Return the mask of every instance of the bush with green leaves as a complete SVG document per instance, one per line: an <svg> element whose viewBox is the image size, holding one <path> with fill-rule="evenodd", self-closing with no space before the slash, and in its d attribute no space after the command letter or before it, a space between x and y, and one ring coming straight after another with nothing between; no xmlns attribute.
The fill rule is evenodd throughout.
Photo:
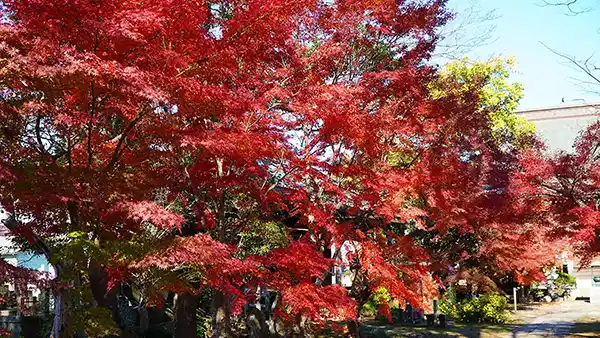
<svg viewBox="0 0 600 338"><path fill-rule="evenodd" d="M576 286L576 278L569 274L562 272L558 272L554 269L546 272L546 280L542 282L532 284L530 294L534 298L532 300L541 301L550 296L552 300L561 297L569 296L569 290Z"/></svg>
<svg viewBox="0 0 600 338"><path fill-rule="evenodd" d="M265 255L273 249L284 247L288 244L288 239L283 227L279 224L275 222L265 222L256 220L248 230L239 234L238 254L241 258L250 255Z"/></svg>
<svg viewBox="0 0 600 338"><path fill-rule="evenodd" d="M439 313L446 314L451 318L455 318L457 313L457 308L458 302L457 302L455 293L450 288L446 294L438 301L438 309Z"/></svg>
<svg viewBox="0 0 600 338"><path fill-rule="evenodd" d="M567 273L561 272L559 272L557 277L554 280L554 284L558 287L573 287L576 285L576 281L575 277Z"/></svg>
<svg viewBox="0 0 600 338"><path fill-rule="evenodd" d="M576 286L576 278L571 275L567 273L562 272L558 272L558 275L554 278L553 283L553 291L560 297L564 297L569 295L569 289L570 289Z"/></svg>
<svg viewBox="0 0 600 338"><path fill-rule="evenodd" d="M506 297L496 292L492 292L478 297L464 300L457 304L456 309L455 318L462 322L473 323L504 323L509 315L506 309L507 303Z"/></svg>
<svg viewBox="0 0 600 338"><path fill-rule="evenodd" d="M386 288L380 288L371 295L368 302L363 305L361 309L361 316L366 317L372 317L378 314L378 307L383 304L388 304L391 310L397 309L399 308L399 304L393 300Z"/></svg>

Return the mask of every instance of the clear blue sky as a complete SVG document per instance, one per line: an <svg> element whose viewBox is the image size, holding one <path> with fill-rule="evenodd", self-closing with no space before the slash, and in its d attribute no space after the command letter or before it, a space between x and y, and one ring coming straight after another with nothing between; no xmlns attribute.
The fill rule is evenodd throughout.
<svg viewBox="0 0 600 338"><path fill-rule="evenodd" d="M582 6L574 8L593 8L593 11L575 16L564 15L568 12L565 8L553 7L539 7L543 0L450 0L450 6L459 10L474 1L485 10L495 10L499 17L490 23L496 27L492 34L493 38L489 44L477 47L469 52L468 56L478 59L487 59L492 56L513 56L517 58L519 74L514 75L514 79L522 83L525 89L525 96L521 103L521 109L559 104L564 96L565 100L584 99L588 102L600 101L600 96L584 92L571 77L581 77L580 73L576 71L563 60L546 49L541 42L558 51L585 59L594 53L600 67L600 0L579 0ZM473 29L484 29L483 25Z"/></svg>

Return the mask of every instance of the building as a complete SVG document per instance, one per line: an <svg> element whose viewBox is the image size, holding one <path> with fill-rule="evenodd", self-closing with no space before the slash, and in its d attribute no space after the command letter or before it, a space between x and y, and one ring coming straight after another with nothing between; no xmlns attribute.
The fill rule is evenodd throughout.
<svg viewBox="0 0 600 338"><path fill-rule="evenodd" d="M536 131L547 147L546 151L550 155L560 152L572 152L574 143L579 134L590 125L598 120L600 116L600 103L585 103L581 104L564 104L556 106L531 109L516 112L536 124ZM573 292L573 297L582 297L600 300L600 257L592 262L591 267L581 267L578 260L565 253L561 258L563 271L571 274L577 279L577 289Z"/></svg>
<svg viewBox="0 0 600 338"><path fill-rule="evenodd" d="M13 265L49 273L49 278L53 278L54 274L53 267L47 261L44 256L33 254L34 253L20 251L14 244L11 239L12 237L10 232L5 226L0 223L0 256L8 263ZM14 301L8 301L0 304L0 317L16 314L20 308L17 303L20 302L24 304L34 303L38 301L43 290L39 290L36 286L32 284L28 285L28 291L26 295L18 295L12 283L8 282L0 286L0 297L7 299L14 299ZM0 222L4 219L4 214L0 209Z"/></svg>
<svg viewBox="0 0 600 338"><path fill-rule="evenodd" d="M599 103L571 104L573 105L564 104L556 106L537 108L518 111L517 114L526 118L530 121L535 123L537 132L548 148L547 150L551 153L559 151L572 151L573 144L579 134L586 128L600 117L600 101Z"/></svg>

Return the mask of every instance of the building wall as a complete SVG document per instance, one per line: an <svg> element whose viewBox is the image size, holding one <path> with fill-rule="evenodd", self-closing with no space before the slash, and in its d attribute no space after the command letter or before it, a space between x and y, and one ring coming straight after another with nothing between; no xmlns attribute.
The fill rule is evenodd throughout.
<svg viewBox="0 0 600 338"><path fill-rule="evenodd" d="M565 105L527 110L518 112L518 114L535 123L537 133L545 143L549 152L567 151L572 151L573 144L579 134L600 117L600 103L592 104Z"/></svg>
<svg viewBox="0 0 600 338"><path fill-rule="evenodd" d="M590 268L582 268L581 270L579 266L573 271L572 275L576 278L577 283L576 287L578 288L573 292L573 297L586 297L584 298L590 297L590 292L592 281L592 276Z"/></svg>

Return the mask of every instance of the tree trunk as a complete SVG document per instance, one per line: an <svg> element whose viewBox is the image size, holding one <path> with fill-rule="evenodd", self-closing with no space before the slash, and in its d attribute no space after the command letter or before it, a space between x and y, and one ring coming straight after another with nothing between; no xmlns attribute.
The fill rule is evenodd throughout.
<svg viewBox="0 0 600 338"><path fill-rule="evenodd" d="M231 316L232 318L231 309L231 305L229 301L225 296L224 298L224 302L223 307L225 315L224 320L224 328L223 332L224 332L226 337L233 337L232 331Z"/></svg>
<svg viewBox="0 0 600 338"><path fill-rule="evenodd" d="M301 337L314 337L314 336L310 331L308 318L304 316L299 314L298 317L298 328L300 336Z"/></svg>
<svg viewBox="0 0 600 338"><path fill-rule="evenodd" d="M120 326L120 321L117 302L118 302L118 295L119 291L118 287L114 287L110 290L108 290L108 276L102 265L93 260L89 262L88 271L88 275L91 291L97 307L106 308L110 310L114 321Z"/></svg>
<svg viewBox="0 0 600 338"><path fill-rule="evenodd" d="M364 303L360 301L356 308L357 310L357 316L355 320L350 320L347 322L347 326L349 334L349 337L354 338L360 338L361 336L359 327L360 319L360 309L363 307Z"/></svg>
<svg viewBox="0 0 600 338"><path fill-rule="evenodd" d="M143 333L147 331L149 326L149 315L146 307L142 299L137 299L134 295L133 290L130 285L126 284L121 284L121 292L137 310L139 318L139 323L138 327L139 331Z"/></svg>
<svg viewBox="0 0 600 338"><path fill-rule="evenodd" d="M78 332L75 332L72 323L71 307L71 303L67 293L67 290L63 289L59 289L54 293L55 297L55 304L53 324L51 332L50 338L68 338L72 337L77 336Z"/></svg>
<svg viewBox="0 0 600 338"><path fill-rule="evenodd" d="M212 320L213 338L224 337L231 337L230 313L229 308L229 303L224 294L220 290L215 290L212 305ZM226 243L226 235L225 214L226 200L225 189L221 189L218 205L217 216L218 240L223 243ZM216 161L218 177L222 178L224 174L223 168L224 160L223 158L217 158Z"/></svg>
<svg viewBox="0 0 600 338"><path fill-rule="evenodd" d="M223 294L219 291L215 291L213 297L211 306L212 316L212 338L221 338L221 328L224 315L223 310Z"/></svg>
<svg viewBox="0 0 600 338"><path fill-rule="evenodd" d="M179 294L176 303L176 338L187 338L196 337L197 324L196 321L196 313L198 300L198 296L188 293L182 293L184 294Z"/></svg>
<svg viewBox="0 0 600 338"><path fill-rule="evenodd" d="M70 312L70 301L67 290L63 285L60 285L54 292L54 317L51 331L50 338L55 338L72 337L74 333L72 329L72 320ZM56 275L54 280L59 283L63 282L63 276L64 274L62 265L54 265Z"/></svg>
<svg viewBox="0 0 600 338"><path fill-rule="evenodd" d="M149 315L147 310L145 306L140 306L139 308L138 306L139 322L139 329L141 332L145 332L148 330L149 324Z"/></svg>
<svg viewBox="0 0 600 338"><path fill-rule="evenodd" d="M347 326L349 333L349 337L356 338L360 338L359 324L358 319L355 321L349 321L347 322Z"/></svg>
<svg viewBox="0 0 600 338"><path fill-rule="evenodd" d="M220 291L216 290L212 300L211 311L212 309L212 328L213 332L212 337L215 338L228 337L232 337L231 329L230 312L227 305L225 295Z"/></svg>
<svg viewBox="0 0 600 338"><path fill-rule="evenodd" d="M90 283L91 291L97 306L102 307L106 307L107 299L106 299L108 284L108 277L104 269L97 261L91 260L88 266L88 276Z"/></svg>
<svg viewBox="0 0 600 338"><path fill-rule="evenodd" d="M60 290L54 293L54 313L53 324L50 336L50 338L60 338L60 333L63 326L63 296L62 292Z"/></svg>
<svg viewBox="0 0 600 338"><path fill-rule="evenodd" d="M258 338L267 338L272 336L270 330L269 326L262 312L257 308L253 307L248 310L246 314L246 324L249 337Z"/></svg>

